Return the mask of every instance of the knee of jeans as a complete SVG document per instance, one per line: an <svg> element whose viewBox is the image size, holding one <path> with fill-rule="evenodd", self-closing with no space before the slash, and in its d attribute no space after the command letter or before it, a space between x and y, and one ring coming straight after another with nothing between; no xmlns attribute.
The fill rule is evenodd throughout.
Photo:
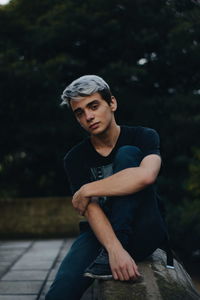
<svg viewBox="0 0 200 300"><path fill-rule="evenodd" d="M115 156L114 163L114 167L116 164L117 168L118 168L124 169L122 168L134 167L139 165L143 157L142 152L138 147L134 146L127 145L119 148Z"/></svg>

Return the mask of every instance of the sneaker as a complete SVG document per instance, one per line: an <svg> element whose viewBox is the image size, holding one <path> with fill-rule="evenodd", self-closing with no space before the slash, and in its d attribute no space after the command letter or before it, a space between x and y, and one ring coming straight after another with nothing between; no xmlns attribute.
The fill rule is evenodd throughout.
<svg viewBox="0 0 200 300"><path fill-rule="evenodd" d="M107 251L103 248L100 252L100 253L97 257L84 272L84 277L88 277L96 279L99 279L108 280L113 278L109 263L109 260Z"/></svg>
<svg viewBox="0 0 200 300"><path fill-rule="evenodd" d="M99 255L97 257L90 265L85 271L83 275L85 276L83 277L89 277L95 279L109 280L113 279L112 273L111 270L109 263L109 260L107 251L103 248L102 248ZM137 278L126 281L126 282L133 283L141 283L144 279L142 275L138 277Z"/></svg>

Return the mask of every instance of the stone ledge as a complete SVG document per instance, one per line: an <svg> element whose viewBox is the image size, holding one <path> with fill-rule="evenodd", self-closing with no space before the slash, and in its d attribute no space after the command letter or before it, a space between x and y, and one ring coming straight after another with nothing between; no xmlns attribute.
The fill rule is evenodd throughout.
<svg viewBox="0 0 200 300"><path fill-rule="evenodd" d="M138 267L140 272L144 278L142 282L137 283L133 283L116 281L112 280L108 281L99 280L98 285L98 300L200 300L200 294L196 290L194 286L190 277L183 267L178 261L174 259L174 269L170 269L166 268L166 256L164 251L160 249L157 249L150 258L142 262L138 263Z"/></svg>

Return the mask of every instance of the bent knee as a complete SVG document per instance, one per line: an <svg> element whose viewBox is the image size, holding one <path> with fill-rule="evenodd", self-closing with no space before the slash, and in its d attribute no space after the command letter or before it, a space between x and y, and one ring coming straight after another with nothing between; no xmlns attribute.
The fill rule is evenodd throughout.
<svg viewBox="0 0 200 300"><path fill-rule="evenodd" d="M114 163L114 168L116 168L116 171L121 170L125 168L132 167L138 167L143 157L142 151L138 147L129 145L126 145L119 148L115 156Z"/></svg>
<svg viewBox="0 0 200 300"><path fill-rule="evenodd" d="M142 154L142 152L139 147L134 146L130 145L127 145L120 147L118 150L116 155L117 157L122 155L124 158L124 155L135 155L140 157Z"/></svg>

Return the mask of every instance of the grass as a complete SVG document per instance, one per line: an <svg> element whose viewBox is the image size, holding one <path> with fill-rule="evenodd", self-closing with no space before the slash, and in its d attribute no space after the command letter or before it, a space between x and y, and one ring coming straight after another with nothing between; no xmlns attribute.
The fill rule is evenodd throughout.
<svg viewBox="0 0 200 300"><path fill-rule="evenodd" d="M77 235L78 231L78 226L79 220L83 218L79 216L72 206L70 197L47 197L43 198L25 198L5 200L0 200L1 211L0 222L0 238L39 237L46 238L72 236Z"/></svg>

